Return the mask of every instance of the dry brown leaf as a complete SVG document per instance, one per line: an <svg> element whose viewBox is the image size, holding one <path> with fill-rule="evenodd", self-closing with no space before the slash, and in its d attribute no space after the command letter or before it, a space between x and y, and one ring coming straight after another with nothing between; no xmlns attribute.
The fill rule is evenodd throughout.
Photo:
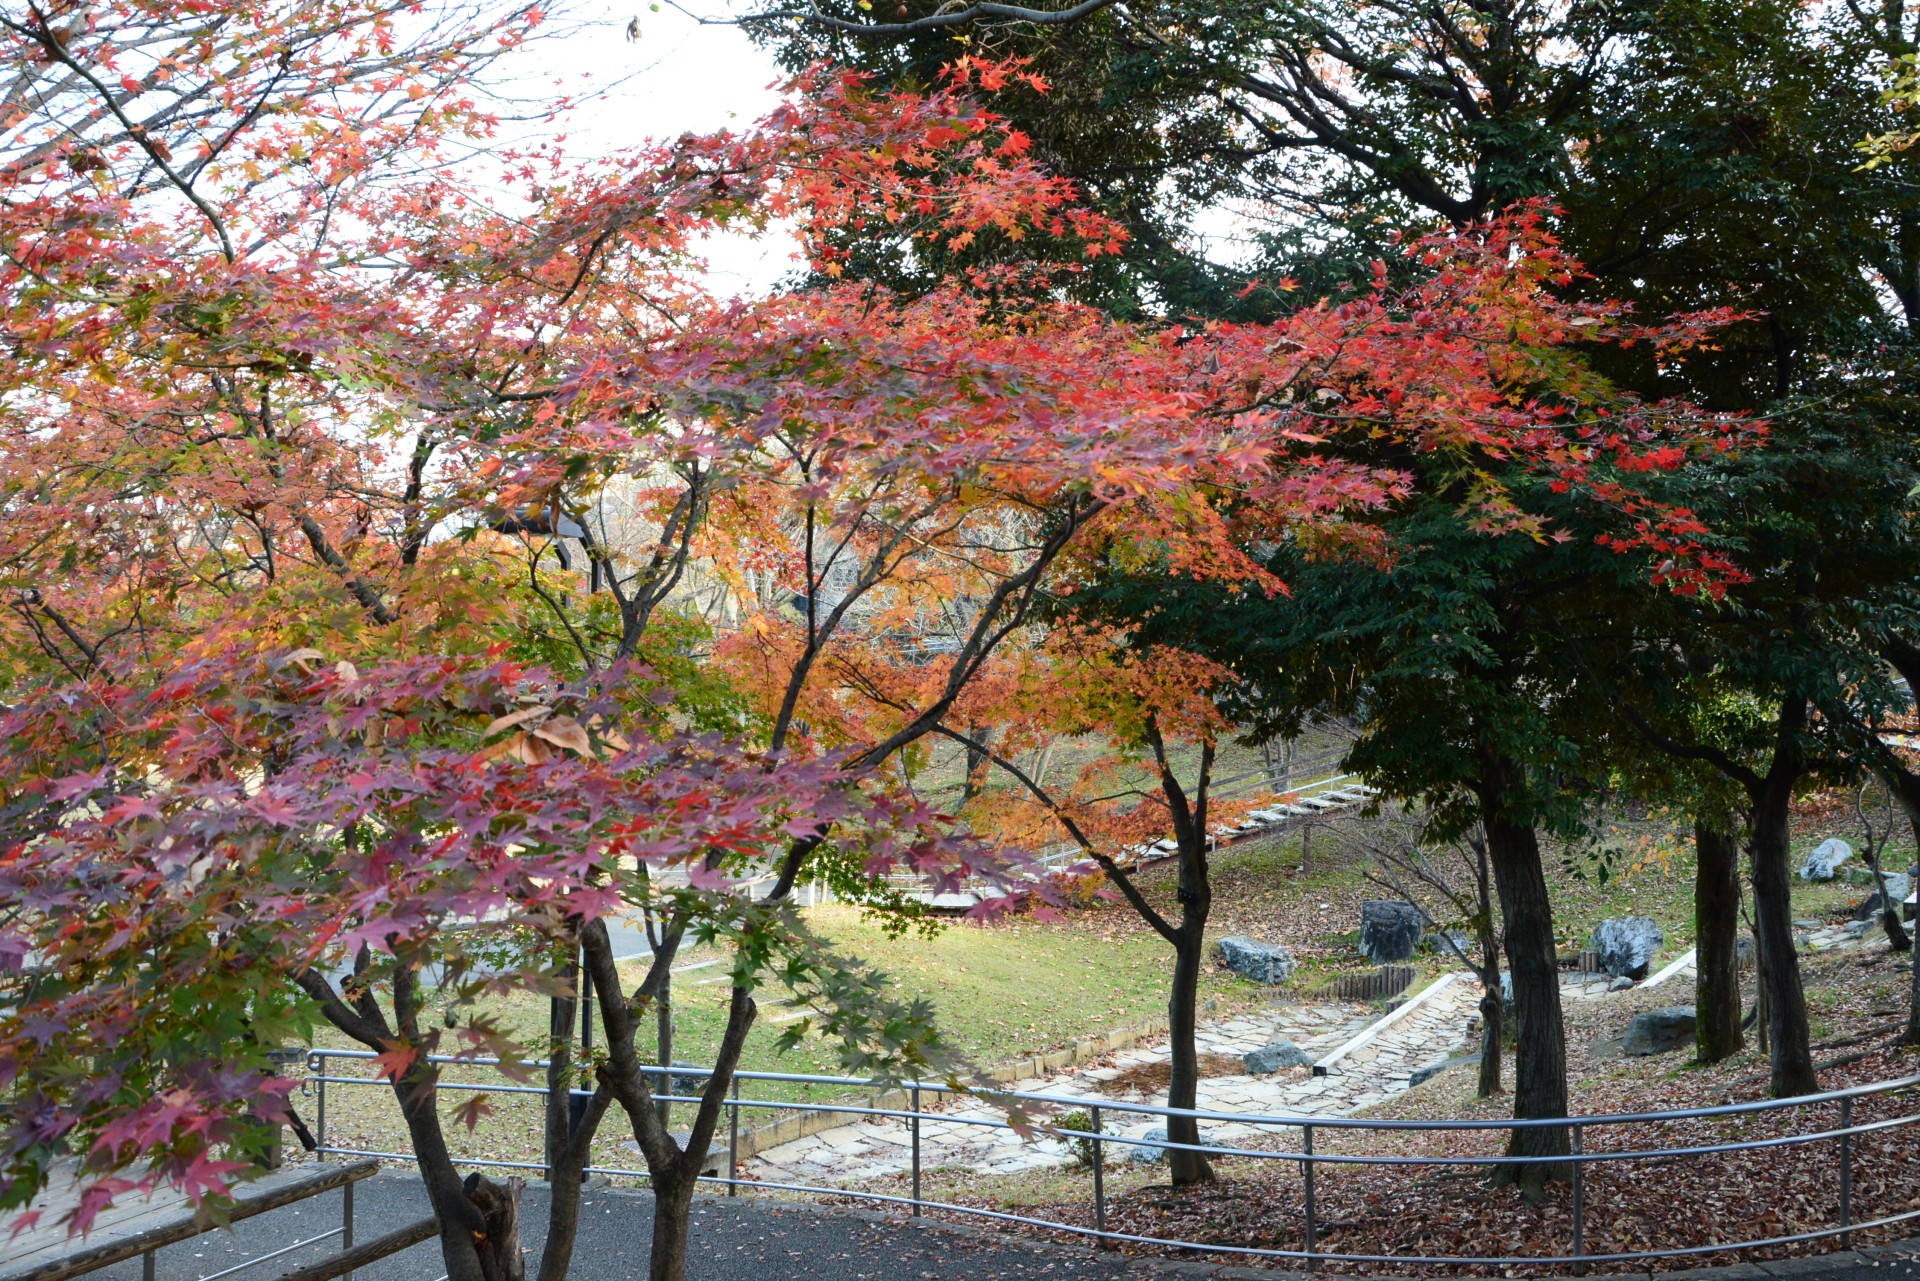
<svg viewBox="0 0 1920 1281"><path fill-rule="evenodd" d="M592 756L593 752L586 730L572 716L556 715L545 721L531 731L534 736L583 756Z"/></svg>
<svg viewBox="0 0 1920 1281"><path fill-rule="evenodd" d="M497 718L490 722L482 732L482 738L488 738L506 729L549 714L551 709L543 705L535 704Z"/></svg>

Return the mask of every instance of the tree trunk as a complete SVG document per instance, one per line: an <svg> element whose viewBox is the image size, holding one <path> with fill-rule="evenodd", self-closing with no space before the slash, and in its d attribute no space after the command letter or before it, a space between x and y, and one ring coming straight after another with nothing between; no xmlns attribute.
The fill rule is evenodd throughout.
<svg viewBox="0 0 1920 1281"><path fill-rule="evenodd" d="M673 1177L663 1180L656 1176L651 1181L654 1200L654 1216L648 1273L649 1281L684 1281L690 1236L690 1218L691 1202L697 1183L697 1177Z"/></svg>
<svg viewBox="0 0 1920 1281"><path fill-rule="evenodd" d="M1517 1120L1563 1117L1568 1114L1564 1031L1552 910L1534 827L1508 818L1506 802L1514 765L1492 753L1483 753L1482 821L1505 925L1508 966L1514 993L1516 1029L1514 1116ZM1535 1157L1562 1156L1571 1150L1566 1127L1546 1126L1512 1130L1507 1152L1512 1155ZM1496 1167L1494 1183L1518 1185L1529 1197L1538 1196L1546 1182L1570 1177L1565 1163L1542 1162Z"/></svg>
<svg viewBox="0 0 1920 1281"><path fill-rule="evenodd" d="M1514 1115L1516 1119L1564 1117L1568 1112L1565 1047L1555 938L1552 926L1551 907L1534 828L1498 820L1485 821L1490 854L1506 926L1508 971L1512 976L1516 1025ZM1508 1146L1509 1154L1535 1157L1564 1155L1570 1151L1569 1132L1560 1126L1514 1130ZM1548 1180L1568 1178L1568 1168L1556 1162L1500 1167L1498 1182L1515 1184L1535 1196Z"/></svg>
<svg viewBox="0 0 1920 1281"><path fill-rule="evenodd" d="M1741 1031L1742 1008L1737 968L1740 893L1737 838L1711 820L1695 819L1697 867L1695 893L1696 931L1697 1059L1704 1064L1718 1062L1741 1050L1744 1040Z"/></svg>
<svg viewBox="0 0 1920 1281"><path fill-rule="evenodd" d="M1766 995L1773 1098L1784 1098L1817 1092L1818 1084L1811 1060L1809 1023L1792 931L1789 804L1796 771L1781 764L1777 750L1775 768L1769 772L1753 810L1750 853L1756 930L1759 940L1760 981Z"/></svg>
<svg viewBox="0 0 1920 1281"><path fill-rule="evenodd" d="M1170 1069L1168 1108L1193 1110L1197 1104L1198 1064L1197 1044L1197 987L1204 955L1203 920L1183 920L1178 941L1169 1009ZM1168 1148L1172 1184L1178 1188L1212 1181L1216 1177L1205 1153ZM1190 1116L1170 1116L1167 1127L1170 1142L1196 1145L1201 1142L1197 1121Z"/></svg>
<svg viewBox="0 0 1920 1281"><path fill-rule="evenodd" d="M479 1246L488 1236L490 1226L481 1206L469 1196L450 1158L435 1105L437 1077L423 1055L393 1087L434 1215L439 1222L442 1253L448 1281L501 1281L488 1273ZM518 1258L517 1215L514 1221L513 1249Z"/></svg>

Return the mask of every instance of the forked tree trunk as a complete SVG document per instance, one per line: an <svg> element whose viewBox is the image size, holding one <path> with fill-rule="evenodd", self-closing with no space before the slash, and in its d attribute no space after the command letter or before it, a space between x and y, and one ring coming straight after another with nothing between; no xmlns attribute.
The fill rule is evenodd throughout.
<svg viewBox="0 0 1920 1281"><path fill-rule="evenodd" d="M1742 1008L1737 965L1737 949L1740 932L1739 846L1736 835L1708 819L1695 819L1696 864L1695 908L1696 918L1696 1032L1698 1060L1702 1063L1715 1063L1741 1050L1744 1041L1741 1031Z"/></svg>
<svg viewBox="0 0 1920 1281"><path fill-rule="evenodd" d="M1776 767L1757 796L1752 817L1750 857L1761 986L1765 989L1771 1071L1771 1094L1778 1099L1817 1092L1818 1084L1811 1057L1809 1023L1792 931L1790 847L1790 804L1792 779L1780 776L1788 772Z"/></svg>

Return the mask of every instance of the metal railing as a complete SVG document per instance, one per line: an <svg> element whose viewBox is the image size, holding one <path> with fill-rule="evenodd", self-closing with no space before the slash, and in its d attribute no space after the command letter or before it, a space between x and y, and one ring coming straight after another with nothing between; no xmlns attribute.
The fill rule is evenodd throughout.
<svg viewBox="0 0 1920 1281"><path fill-rule="evenodd" d="M1837 1238L1841 1249L1850 1248L1853 1234L1920 1219L1919 1208L1858 1222L1853 1217L1854 1139L1920 1122L1919 1112L1854 1124L1856 1099L1910 1093L1920 1084L1920 1074L1817 1095L1662 1112L1574 1116L1560 1119L1406 1121L1330 1116L1252 1114L1180 1109L1045 1093L994 1090L989 1097L1014 1101L1029 1110L1085 1112L1087 1129L1045 1127L1061 1139L1091 1141L1092 1226L922 1197L922 1121L1012 1130L1010 1120L923 1110L922 1097L986 1094L931 1081L883 1082L847 1077L743 1071L735 1074L728 1109L727 1174L700 1178L737 1196L742 1188L851 1199L908 1209L916 1216L929 1209L1090 1237L1104 1248L1120 1243L1301 1262L1311 1271L1321 1262L1441 1265L1571 1265L1578 1274L1588 1265L1740 1252ZM1568 1253L1512 1256L1373 1254L1318 1249L1319 1207L1315 1173L1319 1166L1446 1167L1514 1166L1530 1164L1570 1166L1572 1218ZM1805 1232L1670 1248L1588 1254L1585 1250L1587 1166L1598 1163L1681 1158L1823 1143L1833 1145L1838 1223ZM1178 1149L1222 1156L1299 1164L1301 1179L1302 1249L1187 1240L1108 1230L1107 1147L1112 1144L1133 1148ZM908 1131L910 1196L865 1189L739 1178L740 1113L758 1109L895 1120ZM1367 1131L1474 1132L1567 1129L1571 1151L1563 1155L1409 1156L1315 1151L1315 1134ZM1728 1142L1622 1150L1589 1150L1587 1133L1613 1127L1824 1108L1836 1109L1837 1126ZM1204 1143L1192 1145L1109 1132L1103 1126L1115 1116L1135 1118L1191 1117L1200 1122L1299 1132L1298 1147L1291 1150ZM310 1052L305 1090L316 1098L318 1156L363 1156L412 1161L412 1154L334 1147L327 1145L327 1087L383 1086L379 1078L329 1074L329 1060L373 1060L371 1051L326 1049ZM896 1089L910 1100L904 1108L743 1097L744 1082ZM546 1095L546 1087L441 1081L439 1089ZM456 1158L458 1165L542 1171L540 1163ZM711 1068L644 1067L653 1076L711 1077ZM497 1066L497 1060L433 1056L433 1063L477 1068ZM646 1179L646 1170L592 1166L587 1174ZM699 1103L693 1095L654 1095L666 1103Z"/></svg>

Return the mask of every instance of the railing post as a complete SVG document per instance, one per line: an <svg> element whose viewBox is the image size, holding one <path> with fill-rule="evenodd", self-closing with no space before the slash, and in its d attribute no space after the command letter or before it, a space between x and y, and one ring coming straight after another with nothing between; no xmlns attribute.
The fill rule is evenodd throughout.
<svg viewBox="0 0 1920 1281"><path fill-rule="evenodd" d="M916 1084L911 1091L911 1175L912 1217L921 1217L921 1160L920 1087Z"/></svg>
<svg viewBox="0 0 1920 1281"><path fill-rule="evenodd" d="M739 1102L741 1091L741 1081L736 1073L732 1083L732 1091L733 1101L730 1106L729 1135L729 1180L728 1197L737 1197L738 1185Z"/></svg>
<svg viewBox="0 0 1920 1281"><path fill-rule="evenodd" d="M1090 1120L1089 1127L1095 1136L1092 1140L1092 1163L1094 1187L1094 1214L1098 1248L1109 1249L1111 1244L1106 1237L1106 1210L1104 1194L1104 1166L1103 1159L1104 1145L1100 1109L1096 1105L1088 1108Z"/></svg>
<svg viewBox="0 0 1920 1281"><path fill-rule="evenodd" d="M1583 1126L1576 1124L1571 1127L1572 1183L1572 1252L1577 1257L1572 1268L1576 1276L1585 1276L1584 1247L1584 1193Z"/></svg>
<svg viewBox="0 0 1920 1281"><path fill-rule="evenodd" d="M155 1281L156 1274L155 1253L151 1250L147 1250L142 1257L142 1275L143 1281Z"/></svg>
<svg viewBox="0 0 1920 1281"><path fill-rule="evenodd" d="M1316 1211L1313 1150L1313 1126L1302 1125L1302 1136L1304 1203L1304 1235L1307 1271L1317 1271L1317 1261L1314 1256L1316 1241Z"/></svg>
<svg viewBox="0 0 1920 1281"><path fill-rule="evenodd" d="M326 1075L326 1055L322 1052L314 1052L309 1055L309 1072L320 1078L316 1083L316 1159L324 1162L327 1158Z"/></svg>
<svg viewBox="0 0 1920 1281"><path fill-rule="evenodd" d="M1852 1097L1840 1099L1840 1127L1842 1132L1839 1137L1839 1205L1841 1232L1839 1237L1841 1249L1851 1249L1851 1232L1846 1230L1851 1226L1852 1155Z"/></svg>
<svg viewBox="0 0 1920 1281"><path fill-rule="evenodd" d="M350 1181L343 1186L343 1210L341 1248L343 1252L352 1250L353 1242L355 1186L354 1182ZM344 1274L343 1281L352 1281L354 1273L350 1270Z"/></svg>

